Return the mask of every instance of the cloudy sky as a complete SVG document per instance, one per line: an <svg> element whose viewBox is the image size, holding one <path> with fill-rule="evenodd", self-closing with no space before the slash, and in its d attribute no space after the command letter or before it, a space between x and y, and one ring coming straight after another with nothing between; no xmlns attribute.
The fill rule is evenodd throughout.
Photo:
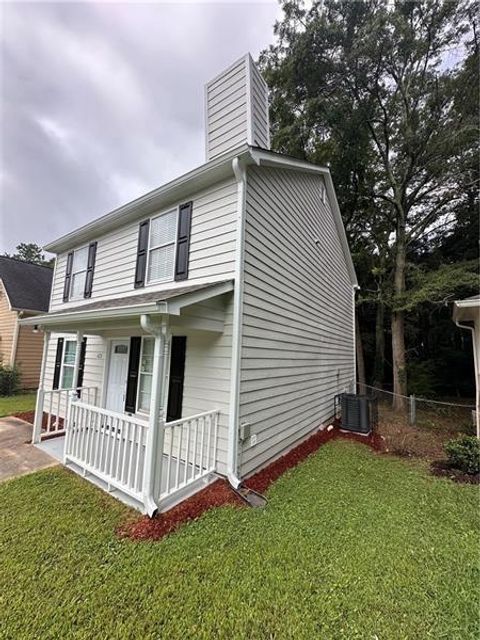
<svg viewBox="0 0 480 640"><path fill-rule="evenodd" d="M255 56L273 39L273 24L280 13L275 0L258 2L165 3L67 2L47 3L1 2L1 14L0 215L0 252L12 251L19 242L35 242L42 245L204 162L203 121L203 84L248 50Z"/></svg>

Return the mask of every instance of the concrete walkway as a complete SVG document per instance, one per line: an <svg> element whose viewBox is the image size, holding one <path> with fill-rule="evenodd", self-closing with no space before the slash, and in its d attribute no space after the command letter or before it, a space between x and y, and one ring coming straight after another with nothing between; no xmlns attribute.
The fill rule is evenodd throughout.
<svg viewBox="0 0 480 640"><path fill-rule="evenodd" d="M29 423L14 417L0 418L0 482L16 476L23 475L37 471L44 468L56 465L59 462L43 451L30 444L32 432L32 427Z"/></svg>

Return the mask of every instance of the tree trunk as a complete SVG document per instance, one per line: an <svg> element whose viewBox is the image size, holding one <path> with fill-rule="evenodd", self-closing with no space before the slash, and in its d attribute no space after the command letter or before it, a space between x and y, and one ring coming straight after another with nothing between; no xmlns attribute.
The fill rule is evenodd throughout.
<svg viewBox="0 0 480 640"><path fill-rule="evenodd" d="M399 411L406 412L407 408L407 398L402 396L407 396L407 380L405 346L404 317L404 311L398 310L393 310L391 324L392 328L392 347L394 395L393 400L393 409ZM405 236L405 230L403 222L403 216L399 216L401 219L398 224L397 231L395 265L394 279L395 303L397 304L401 303L405 290L406 247Z"/></svg>
<svg viewBox="0 0 480 640"><path fill-rule="evenodd" d="M365 389L366 378L365 373L365 368L363 346L358 317L356 312L355 324L356 332L356 354L357 376L357 381L358 385L359 393L364 393Z"/></svg>
<svg viewBox="0 0 480 640"><path fill-rule="evenodd" d="M384 319L385 309L382 301L378 299L377 303L375 331L375 350L374 377L373 386L383 389L384 378L385 344L385 336Z"/></svg>

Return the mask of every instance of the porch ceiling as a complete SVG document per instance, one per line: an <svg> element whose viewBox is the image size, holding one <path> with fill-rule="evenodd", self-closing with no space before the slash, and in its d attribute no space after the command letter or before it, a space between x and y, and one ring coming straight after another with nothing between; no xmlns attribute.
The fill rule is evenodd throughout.
<svg viewBox="0 0 480 640"><path fill-rule="evenodd" d="M181 315L182 309L217 296L233 291L234 285L233 280L220 280L212 283L186 286L150 292L119 298L95 301L63 311L58 311L21 320L22 325L33 325L53 331L66 332L82 330L94 333L102 333L116 327L139 327L139 317L144 314L161 317L167 315L177 317ZM213 322L208 325L197 327L213 331L223 331L223 323Z"/></svg>

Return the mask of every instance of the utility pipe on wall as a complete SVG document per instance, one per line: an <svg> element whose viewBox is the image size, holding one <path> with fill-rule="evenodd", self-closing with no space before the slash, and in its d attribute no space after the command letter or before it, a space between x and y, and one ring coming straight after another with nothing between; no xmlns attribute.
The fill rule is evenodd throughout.
<svg viewBox="0 0 480 640"><path fill-rule="evenodd" d="M232 337L232 352L229 415L227 461L227 477L230 484L236 489L240 486L241 481L237 474L238 466L238 450L239 398L241 347L241 328L243 297L243 274L244 252L246 195L246 167L237 156L232 162L232 167L237 183L237 218L236 241L236 256L234 280L235 279Z"/></svg>

